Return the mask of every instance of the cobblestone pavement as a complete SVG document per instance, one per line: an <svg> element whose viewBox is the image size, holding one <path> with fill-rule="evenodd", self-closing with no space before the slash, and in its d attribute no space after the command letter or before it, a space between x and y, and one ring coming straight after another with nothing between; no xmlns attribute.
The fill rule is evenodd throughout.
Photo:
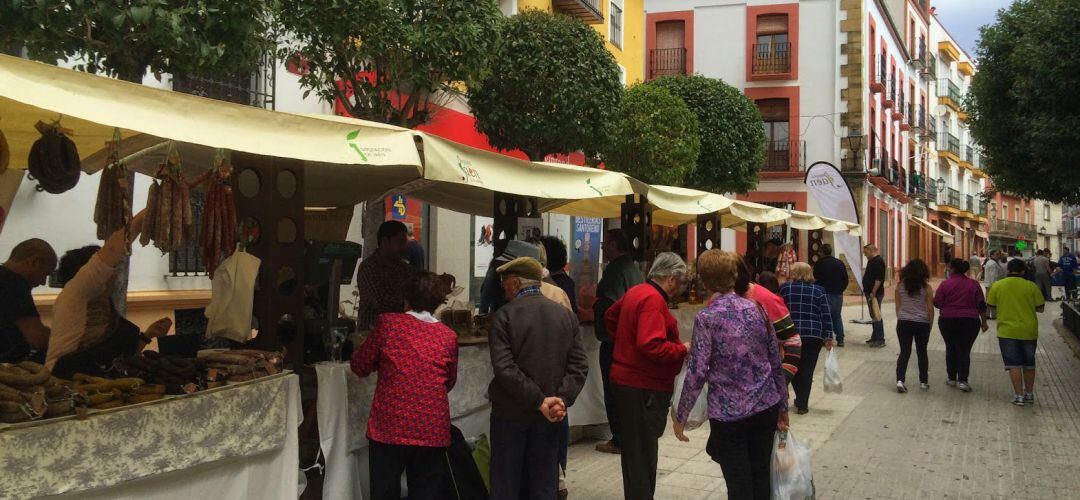
<svg viewBox="0 0 1080 500"><path fill-rule="evenodd" d="M1037 356L1036 406L1018 407L1011 405L1011 386L1003 369L992 321L991 331L981 334L973 351L970 381L974 391L966 394L945 385L944 345L935 327L930 344L930 390L919 390L915 355L908 366L909 393L900 395L895 389L895 360L899 350L895 340L892 304L886 306L887 347L874 350L864 345L871 327L847 322L847 346L839 351L844 383L844 394L826 394L821 388L822 357L808 415L791 415L792 430L799 438L811 441L818 498L841 499L1080 498L1080 361L1052 323L1060 314L1060 303L1051 303L1040 317L1040 338ZM690 443L677 442L669 427L660 443L657 499L725 499L726 493L720 467L704 453L708 425L689 433ZM618 456L594 452L595 441L583 441L570 448L568 482L571 499L621 499L622 483ZM858 305L845 307L845 318L858 317Z"/></svg>

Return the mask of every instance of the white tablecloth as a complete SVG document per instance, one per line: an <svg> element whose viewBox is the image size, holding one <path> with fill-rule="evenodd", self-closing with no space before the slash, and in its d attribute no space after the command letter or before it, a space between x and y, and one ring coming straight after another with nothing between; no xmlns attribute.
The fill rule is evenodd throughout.
<svg viewBox="0 0 1080 500"><path fill-rule="evenodd" d="M0 498L25 498L63 493L67 497L83 499L194 499L206 498L295 499L299 496L298 429L301 418L298 376L290 374L173 400L93 415L86 421L71 420L0 431L0 469L5 477L0 480ZM23 443L37 441L41 454L28 453ZM24 469L20 475L12 473L15 467Z"/></svg>
<svg viewBox="0 0 1080 500"><path fill-rule="evenodd" d="M589 369L586 381L581 392L572 406L568 408L568 418L571 426L582 426L607 424L607 417L604 402L603 384L599 362L599 341L596 339L592 325L581 326L581 332L583 344L589 363Z"/></svg>
<svg viewBox="0 0 1080 500"><path fill-rule="evenodd" d="M318 381L317 414L321 448L326 461L326 469L323 485L323 496L325 500L346 498L359 500L369 498L369 472L366 433L367 423L376 383L376 375L361 379L351 372L348 363L321 363L316 366ZM449 396L452 422L468 438L488 433L490 412L490 404L487 398L487 387L493 377L487 344L473 346L464 346L459 349L458 381Z"/></svg>

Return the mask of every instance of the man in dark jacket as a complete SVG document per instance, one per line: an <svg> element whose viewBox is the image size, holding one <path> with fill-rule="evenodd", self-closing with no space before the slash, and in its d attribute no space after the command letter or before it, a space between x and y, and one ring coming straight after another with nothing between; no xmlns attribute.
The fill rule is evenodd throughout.
<svg viewBox="0 0 1080 500"><path fill-rule="evenodd" d="M604 257L608 262L596 290L596 300L593 307L594 313L594 332L600 342L599 359L604 392L604 401L612 440L596 445L596 450L607 453L621 453L621 426L615 406L610 378L610 369L612 364L614 348L611 337L604 324L604 318L607 310L625 294L628 289L644 282L641 273L629 252L630 246L629 239L620 228L606 231L602 246Z"/></svg>
<svg viewBox="0 0 1080 500"><path fill-rule="evenodd" d="M823 256L814 266L813 272L816 283L824 287L829 303L832 322L836 339L836 344L839 348L844 346L844 334L842 318L843 296L848 284L848 276L846 267L842 261L833 256L833 246L825 243L821 249Z"/></svg>
<svg viewBox="0 0 1080 500"><path fill-rule="evenodd" d="M558 439L561 422L581 390L586 379L588 366L575 315L566 308L544 297L539 291L544 268L532 257L520 257L499 267L498 271L508 303L497 311L492 321L489 342L494 378L489 387L489 398L492 404L491 425L491 496L492 500L527 498L548 500L556 497L558 486Z"/></svg>

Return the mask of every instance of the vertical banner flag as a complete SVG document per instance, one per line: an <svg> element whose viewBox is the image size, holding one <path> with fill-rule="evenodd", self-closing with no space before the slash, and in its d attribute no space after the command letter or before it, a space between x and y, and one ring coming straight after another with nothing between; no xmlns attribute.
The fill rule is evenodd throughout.
<svg viewBox="0 0 1080 500"><path fill-rule="evenodd" d="M804 179L810 194L816 200L822 216L844 221L861 224L853 195L846 181L836 167L826 162L817 162L809 168ZM863 271L863 262L861 238L842 232L834 232L833 235L836 257L847 262L855 276L856 281L860 282Z"/></svg>

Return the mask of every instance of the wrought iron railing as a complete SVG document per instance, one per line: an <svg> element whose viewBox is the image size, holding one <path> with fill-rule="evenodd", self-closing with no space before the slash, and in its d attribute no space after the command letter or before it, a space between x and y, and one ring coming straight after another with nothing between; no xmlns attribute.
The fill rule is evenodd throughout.
<svg viewBox="0 0 1080 500"><path fill-rule="evenodd" d="M965 195L964 200L964 211L975 214L975 206L974 197L971 195Z"/></svg>
<svg viewBox="0 0 1080 500"><path fill-rule="evenodd" d="M952 101L953 104L958 107L962 105L963 96L959 88L951 79L945 78L939 80L937 91L938 98L946 98Z"/></svg>
<svg viewBox="0 0 1080 500"><path fill-rule="evenodd" d="M753 51L752 74L757 75L782 74L791 72L791 42L773 42L775 43L753 44Z"/></svg>
<svg viewBox="0 0 1080 500"><path fill-rule="evenodd" d="M960 156L960 141L958 137L946 131L942 131L939 135L937 141L937 149L940 151L950 152L958 157Z"/></svg>
<svg viewBox="0 0 1080 500"><path fill-rule="evenodd" d="M946 197L945 204L952 207L959 209L961 208L961 199L959 191L953 188L946 188Z"/></svg>
<svg viewBox="0 0 1080 500"><path fill-rule="evenodd" d="M762 171L800 171L805 170L805 141L799 140L781 140L779 141L767 141L766 146L766 158Z"/></svg>
<svg viewBox="0 0 1080 500"><path fill-rule="evenodd" d="M275 73L275 61L272 56L267 55L261 61L257 68L253 72L236 75L220 77L214 77L180 74L173 75L172 88L175 91L223 101L247 105L267 109L275 109L276 80Z"/></svg>
<svg viewBox="0 0 1080 500"><path fill-rule="evenodd" d="M687 48L665 48L663 49L650 49L649 68L650 73L648 78L652 79L669 75L682 75L686 74L686 68Z"/></svg>

